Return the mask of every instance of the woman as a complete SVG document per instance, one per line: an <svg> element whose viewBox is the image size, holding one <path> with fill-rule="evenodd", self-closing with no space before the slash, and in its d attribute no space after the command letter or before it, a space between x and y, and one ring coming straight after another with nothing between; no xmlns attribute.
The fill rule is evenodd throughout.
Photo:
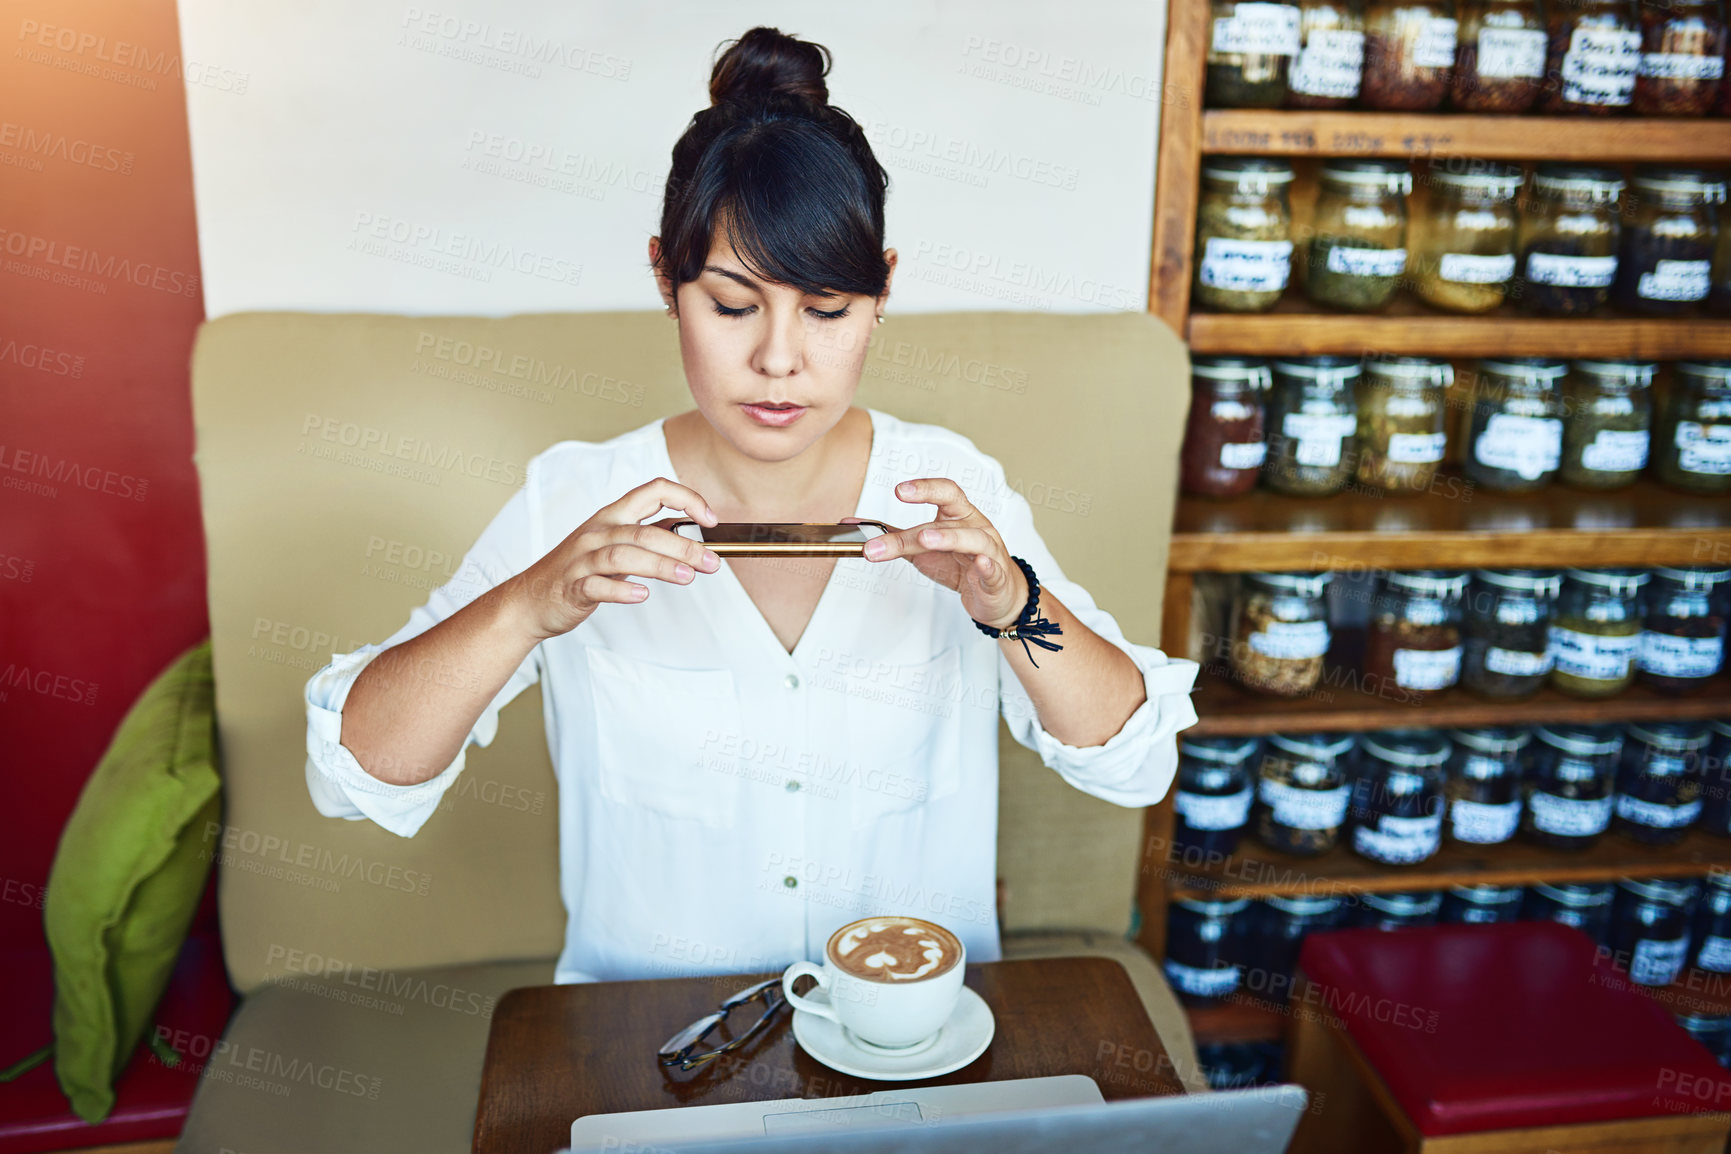
<svg viewBox="0 0 1731 1154"><path fill-rule="evenodd" d="M1000 957L994 903L998 719L1078 789L1129 807L1157 802L1174 775L1173 733L1196 720L1187 697L1197 666L1127 642L1114 621L1058 569L999 465L959 434L851 406L871 333L887 301L896 255L882 244L885 176L856 122L827 103L827 50L759 27L734 44L713 67L710 108L698 114L674 148L661 225L648 250L669 314L677 318L684 369L697 408L600 443L560 442L531 461L526 482L480 536L459 572L389 640L340 657L308 681L308 786L320 811L414 835L461 771L467 744L491 742L502 706L539 679L559 788L562 895L570 916L557 981L767 970L821 955L831 930L866 913L914 913L951 927L977 961ZM666 509L700 522L836 522L853 517L919 525L874 540L864 560L720 560L700 543L670 531Z"/></svg>

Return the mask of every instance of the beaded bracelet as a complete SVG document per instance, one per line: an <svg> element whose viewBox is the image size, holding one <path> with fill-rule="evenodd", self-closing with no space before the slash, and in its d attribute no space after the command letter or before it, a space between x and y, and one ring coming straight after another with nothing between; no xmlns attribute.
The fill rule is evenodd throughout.
<svg viewBox="0 0 1731 1154"><path fill-rule="evenodd" d="M995 639L1006 638L1022 641L1031 664L1038 668L1028 647L1030 643L1049 651L1060 651L1064 646L1046 640L1047 636L1061 636L1061 624L1043 618L1039 613L1040 584L1031 566L1023 558L1012 556L1011 560L1023 571L1029 588L1028 600L1020 614L1008 629L999 629L974 620L976 627L987 636Z"/></svg>

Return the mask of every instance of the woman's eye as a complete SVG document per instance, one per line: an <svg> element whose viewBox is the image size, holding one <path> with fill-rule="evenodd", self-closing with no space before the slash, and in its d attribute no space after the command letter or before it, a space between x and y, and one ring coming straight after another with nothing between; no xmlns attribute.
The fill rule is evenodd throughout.
<svg viewBox="0 0 1731 1154"><path fill-rule="evenodd" d="M851 306L845 306L833 311L824 311L815 309L807 310L815 317L825 320L841 319L849 314Z"/></svg>
<svg viewBox="0 0 1731 1154"><path fill-rule="evenodd" d="M717 301L715 301L715 310L719 315L727 317L743 317L753 311L754 306L748 306L737 308L731 308Z"/></svg>

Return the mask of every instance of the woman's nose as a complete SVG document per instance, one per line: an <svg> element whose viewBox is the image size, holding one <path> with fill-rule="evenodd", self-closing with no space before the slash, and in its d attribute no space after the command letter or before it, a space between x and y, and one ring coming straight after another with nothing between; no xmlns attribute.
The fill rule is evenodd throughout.
<svg viewBox="0 0 1731 1154"><path fill-rule="evenodd" d="M793 375L803 370L805 361L806 327L798 310L784 313L771 312L754 356L753 368L762 375L779 378Z"/></svg>

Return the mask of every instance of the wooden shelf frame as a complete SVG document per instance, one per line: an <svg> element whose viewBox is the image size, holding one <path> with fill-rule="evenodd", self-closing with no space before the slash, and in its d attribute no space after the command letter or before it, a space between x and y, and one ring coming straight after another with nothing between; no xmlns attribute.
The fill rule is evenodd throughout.
<svg viewBox="0 0 1731 1154"><path fill-rule="evenodd" d="M1207 110L1201 115L1200 153L1301 157L1357 156L1420 159L1441 155L1460 155L1517 162L1538 161L1723 163L1731 154L1731 121L1723 118L1676 119L1466 115L1455 113L1385 113L1360 111L1255 110Z"/></svg>

